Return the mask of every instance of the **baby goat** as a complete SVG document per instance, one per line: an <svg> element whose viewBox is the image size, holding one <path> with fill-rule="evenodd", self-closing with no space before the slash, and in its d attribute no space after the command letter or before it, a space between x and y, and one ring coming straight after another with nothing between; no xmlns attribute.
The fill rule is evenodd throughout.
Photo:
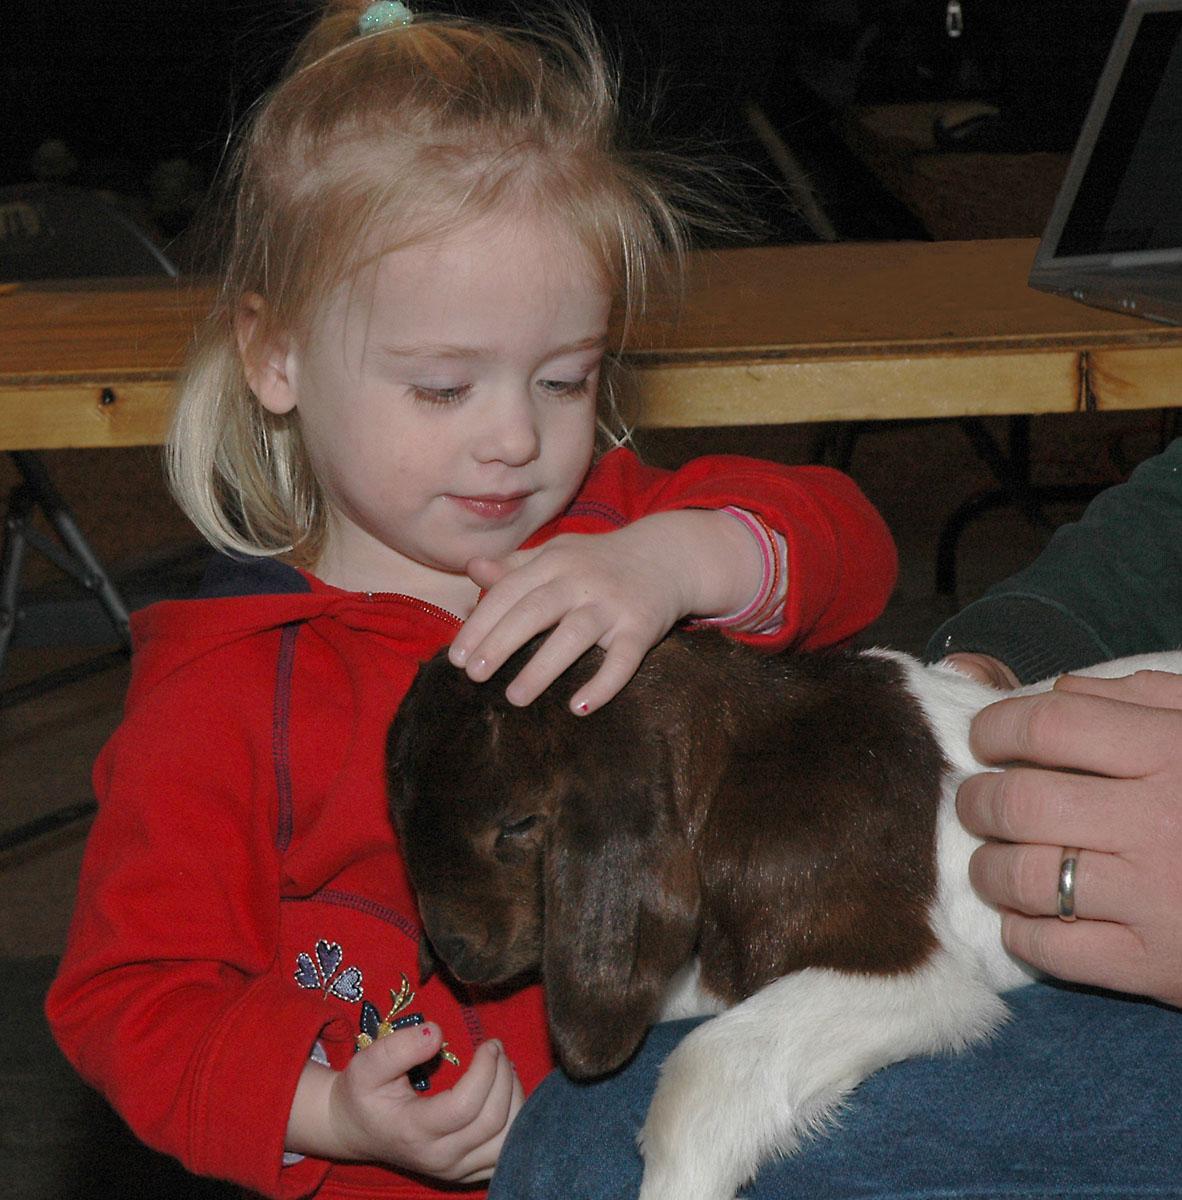
<svg viewBox="0 0 1182 1200"><path fill-rule="evenodd" d="M424 969L437 954L457 978L472 985L500 985L542 970L553 1042L564 1069L578 1078L604 1074L625 1063L655 1020L720 1013L687 1036L667 1061L641 1135L645 1166L642 1200L728 1200L769 1156L793 1150L806 1132L822 1127L852 1089L872 1071L909 1056L957 1050L988 1035L1007 1015L999 993L1028 981L1028 970L1003 951L997 913L976 897L968 881L968 858L978 843L957 822L953 799L960 780L981 768L968 749L969 720L999 693L951 669L881 649L763 657L715 634L673 634L652 650L631 683L606 707L584 719L571 716L566 701L601 661L593 651L526 709L509 705L503 690L533 647L521 652L487 684L476 685L441 656L424 665L390 732L391 808L425 927ZM1107 664L1094 673L1117 676L1145 666L1182 672L1182 653Z"/></svg>

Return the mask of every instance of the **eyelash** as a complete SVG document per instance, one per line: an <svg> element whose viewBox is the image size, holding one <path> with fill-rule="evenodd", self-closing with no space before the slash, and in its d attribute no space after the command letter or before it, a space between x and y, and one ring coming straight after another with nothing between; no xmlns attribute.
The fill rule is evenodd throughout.
<svg viewBox="0 0 1182 1200"><path fill-rule="evenodd" d="M551 380L540 381L542 386L553 395L574 397L583 395L588 391L590 382L590 374L573 381Z"/></svg>
<svg viewBox="0 0 1182 1200"><path fill-rule="evenodd" d="M451 405L462 399L467 393L469 389L467 385L453 388L432 389L411 385L411 392L416 401L435 406L442 407Z"/></svg>
<svg viewBox="0 0 1182 1200"><path fill-rule="evenodd" d="M471 385L462 385L458 387L433 389L411 385L411 391L415 401L438 407L452 406L465 398L471 389ZM586 394L589 389L591 376L589 374L576 381L544 380L539 383L550 395L558 397L577 397Z"/></svg>

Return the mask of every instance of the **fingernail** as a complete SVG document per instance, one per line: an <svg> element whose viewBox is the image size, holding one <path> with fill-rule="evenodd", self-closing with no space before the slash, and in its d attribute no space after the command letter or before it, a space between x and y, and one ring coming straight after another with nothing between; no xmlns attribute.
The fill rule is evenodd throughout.
<svg viewBox="0 0 1182 1200"><path fill-rule="evenodd" d="M488 670L488 662L486 658L482 656L472 661L468 666L468 674L474 679L479 680L487 676Z"/></svg>
<svg viewBox="0 0 1182 1200"><path fill-rule="evenodd" d="M499 1057L503 1052L504 1048L502 1043L498 1039L494 1039L486 1043L490 1046L493 1057Z"/></svg>
<svg viewBox="0 0 1182 1200"><path fill-rule="evenodd" d="M574 703L573 710L577 715L587 715L590 711L588 702L581 700Z"/></svg>
<svg viewBox="0 0 1182 1200"><path fill-rule="evenodd" d="M450 649L449 658L452 664L458 667L462 667L465 663L468 656L468 650L454 646Z"/></svg>

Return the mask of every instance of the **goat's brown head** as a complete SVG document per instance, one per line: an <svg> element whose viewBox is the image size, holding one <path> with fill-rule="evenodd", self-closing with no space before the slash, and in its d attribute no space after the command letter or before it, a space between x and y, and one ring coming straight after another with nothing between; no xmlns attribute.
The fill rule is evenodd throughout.
<svg viewBox="0 0 1182 1200"><path fill-rule="evenodd" d="M561 1062L575 1076L597 1075L612 1070L630 1057L651 1022L668 979L692 954L697 933L698 879L677 792L667 674L657 660L678 650L667 641L614 701L589 717L575 718L567 709L568 698L602 661L598 650L585 656L531 706L516 709L503 697L506 686L536 647L528 645L486 684L475 684L440 655L423 666L392 727L388 743L391 810L431 948L459 980L476 985L502 984L541 968L546 987L551 1033ZM424 947L423 965L430 971L431 951Z"/></svg>

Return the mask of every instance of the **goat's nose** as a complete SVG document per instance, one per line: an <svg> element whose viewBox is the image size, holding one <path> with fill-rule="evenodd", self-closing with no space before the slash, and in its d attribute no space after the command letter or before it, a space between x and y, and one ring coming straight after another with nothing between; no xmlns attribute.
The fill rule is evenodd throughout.
<svg viewBox="0 0 1182 1200"><path fill-rule="evenodd" d="M470 954L469 944L463 936L456 934L448 934L439 936L431 936L431 942L436 954L454 970L458 968Z"/></svg>

